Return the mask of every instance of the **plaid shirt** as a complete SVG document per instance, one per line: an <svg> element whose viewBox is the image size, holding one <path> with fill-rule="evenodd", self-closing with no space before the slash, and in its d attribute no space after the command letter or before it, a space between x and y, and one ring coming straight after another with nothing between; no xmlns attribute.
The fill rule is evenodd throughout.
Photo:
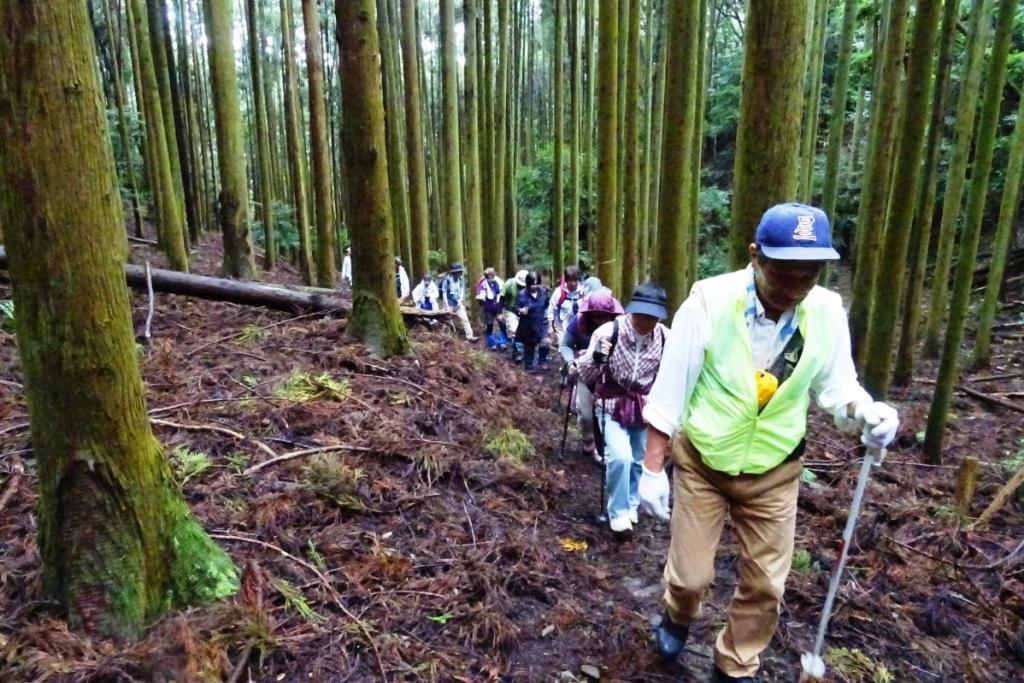
<svg viewBox="0 0 1024 683"><path fill-rule="evenodd" d="M602 340L611 338L613 331L613 323L606 323L594 332L587 352L577 360L580 378L591 387L601 381L603 373L607 368L608 378L627 391L634 391L645 395L650 391L658 372L668 328L659 323L651 334L641 337L629 323L629 314L618 317L619 329L618 338L610 357L601 365L594 363L593 353L600 348ZM604 409L611 410L612 399L605 399L600 401Z"/></svg>

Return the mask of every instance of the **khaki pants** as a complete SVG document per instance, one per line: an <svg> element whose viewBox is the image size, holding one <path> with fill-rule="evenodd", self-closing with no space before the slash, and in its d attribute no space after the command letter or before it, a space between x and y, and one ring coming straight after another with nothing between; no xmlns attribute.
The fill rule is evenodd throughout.
<svg viewBox="0 0 1024 683"><path fill-rule="evenodd" d="M726 625L717 638L715 663L725 673L733 677L753 676L759 668L759 653L767 647L777 626L779 609L792 560L799 481L802 466L799 460L787 462L764 474L731 476L708 468L684 436L674 442L673 453L677 468L674 474L670 548L664 574L666 585L664 599L670 619L680 625L687 625L699 615L701 598L714 576L714 559L727 513L731 517L740 545L738 585L728 608Z"/></svg>

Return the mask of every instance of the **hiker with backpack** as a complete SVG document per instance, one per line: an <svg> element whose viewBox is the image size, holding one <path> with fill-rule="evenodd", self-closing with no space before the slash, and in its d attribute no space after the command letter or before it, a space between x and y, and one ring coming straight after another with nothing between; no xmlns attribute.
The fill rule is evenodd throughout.
<svg viewBox="0 0 1024 683"><path fill-rule="evenodd" d="M466 289L463 277L464 269L461 263L452 263L448 273L442 281L440 292L445 309L454 314L462 324L465 337L467 341L474 342L478 339L474 334L464 302L466 293Z"/></svg>
<svg viewBox="0 0 1024 683"><path fill-rule="evenodd" d="M550 327L551 338L560 344L561 337L568 323L577 313L585 291L580 287L581 275L580 269L573 264L565 268L562 284L552 293L547 316Z"/></svg>
<svg viewBox="0 0 1024 683"><path fill-rule="evenodd" d="M550 341L546 316L551 294L543 285L540 274L536 271L530 271L525 278L526 287L519 292L516 303L516 307L519 323L515 339L523 344L523 363L527 372L544 371L549 369L548 361Z"/></svg>
<svg viewBox="0 0 1024 683"><path fill-rule="evenodd" d="M501 298L502 282L496 275L494 267L488 267L476 285L475 292L475 298L480 304L483 314L488 349L505 351L508 347L508 340L506 324L503 315L504 309ZM494 332L495 321L498 325L498 333Z"/></svg>
<svg viewBox="0 0 1024 683"><path fill-rule="evenodd" d="M859 384L851 350L847 318L840 295L816 285L826 262L840 258L832 246L828 217L819 209L794 202L771 207L764 213L748 248L750 264L744 269L697 282L675 315L663 360L643 415L649 427L639 498L645 511L668 521L670 490L675 502L671 511L671 538L665 570L664 616L654 638L662 658L675 661L685 646L691 623L698 615L702 596L714 577L714 559L726 518L731 519L739 544L738 584L715 646L713 682L753 682L760 664L759 655L772 640L793 555L798 493L811 393L842 430L855 429L867 447L880 452L895 436L900 422L895 408L875 400ZM670 454L676 467L670 483L663 466Z"/></svg>
<svg viewBox="0 0 1024 683"><path fill-rule="evenodd" d="M439 290L433 279L433 275L429 272L423 275L422 281L413 289L412 296L415 306L421 310L430 311L439 311L441 307Z"/></svg>
<svg viewBox="0 0 1024 683"><path fill-rule="evenodd" d="M410 296L410 281L407 273L403 265L400 257L396 256L394 260L395 264L395 286L397 298L401 301L404 300Z"/></svg>
<svg viewBox="0 0 1024 683"><path fill-rule="evenodd" d="M523 269L516 272L514 278L508 278L502 285L500 296L504 309L504 316L509 346L512 350L512 362L519 362L523 355L523 344L517 337L517 330L519 323L519 318L517 308L517 301L520 291L526 287L527 270Z"/></svg>
<svg viewBox="0 0 1024 683"><path fill-rule="evenodd" d="M617 535L629 534L637 522L640 502L638 491L647 436L643 416L643 409L661 363L667 330L661 321L667 318L667 295L664 289L646 282L635 289L624 314L598 328L593 334L587 352L574 362L581 380L593 387L595 414L603 444L607 497L607 512L610 528Z"/></svg>
<svg viewBox="0 0 1024 683"><path fill-rule="evenodd" d="M575 399L582 442L583 456L594 457L598 464L603 464L602 457L596 452L594 434L593 394L588 385L578 376L577 357L583 355L589 347L594 331L624 313L622 306L611 294L610 290L602 288L584 299L580 306L579 312L568 324L559 347L559 353L565 363L565 370L571 381L575 382Z"/></svg>

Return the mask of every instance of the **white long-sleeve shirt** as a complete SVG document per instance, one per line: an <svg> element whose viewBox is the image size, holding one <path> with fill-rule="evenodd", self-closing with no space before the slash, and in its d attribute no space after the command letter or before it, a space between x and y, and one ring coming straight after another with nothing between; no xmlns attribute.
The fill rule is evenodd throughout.
<svg viewBox="0 0 1024 683"><path fill-rule="evenodd" d="M671 437L686 424L688 404L703 367L705 350L711 335L710 320L706 303L699 289L694 289L675 314L658 374L648 398L644 413L646 424ZM847 405L855 401L871 401L870 396L859 383L851 352L851 345L848 327L844 324L836 335L836 342L831 359L812 381L811 388L820 407L831 414L845 416ZM755 315L747 315L747 324L755 367L768 368L783 349L779 343L786 327L794 324L796 311L786 311L777 322L769 320L755 294Z"/></svg>
<svg viewBox="0 0 1024 683"><path fill-rule="evenodd" d="M342 281L350 285L352 282L352 264L350 255L345 255L343 259L341 274Z"/></svg>

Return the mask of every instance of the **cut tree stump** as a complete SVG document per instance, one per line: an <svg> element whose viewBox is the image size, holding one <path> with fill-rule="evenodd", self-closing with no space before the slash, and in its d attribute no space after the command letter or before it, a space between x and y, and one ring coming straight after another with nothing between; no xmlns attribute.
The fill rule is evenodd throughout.
<svg viewBox="0 0 1024 683"><path fill-rule="evenodd" d="M213 301L221 301L294 313L335 313L346 315L351 312L351 304L337 296L335 290L265 284L212 277L159 269L150 269L153 290L157 292L182 295ZM144 292L148 291L146 271L144 266L124 264L126 281L129 287ZM451 313L440 311L426 311L413 307L401 306L400 310L406 319L433 319L448 320L454 317ZM4 248L0 246L0 269L7 269L7 256Z"/></svg>
<svg viewBox="0 0 1024 683"><path fill-rule="evenodd" d="M978 457L968 456L961 463L958 472L955 494L955 498L958 511L961 515L965 516L969 515L977 481L977 474L979 463Z"/></svg>

